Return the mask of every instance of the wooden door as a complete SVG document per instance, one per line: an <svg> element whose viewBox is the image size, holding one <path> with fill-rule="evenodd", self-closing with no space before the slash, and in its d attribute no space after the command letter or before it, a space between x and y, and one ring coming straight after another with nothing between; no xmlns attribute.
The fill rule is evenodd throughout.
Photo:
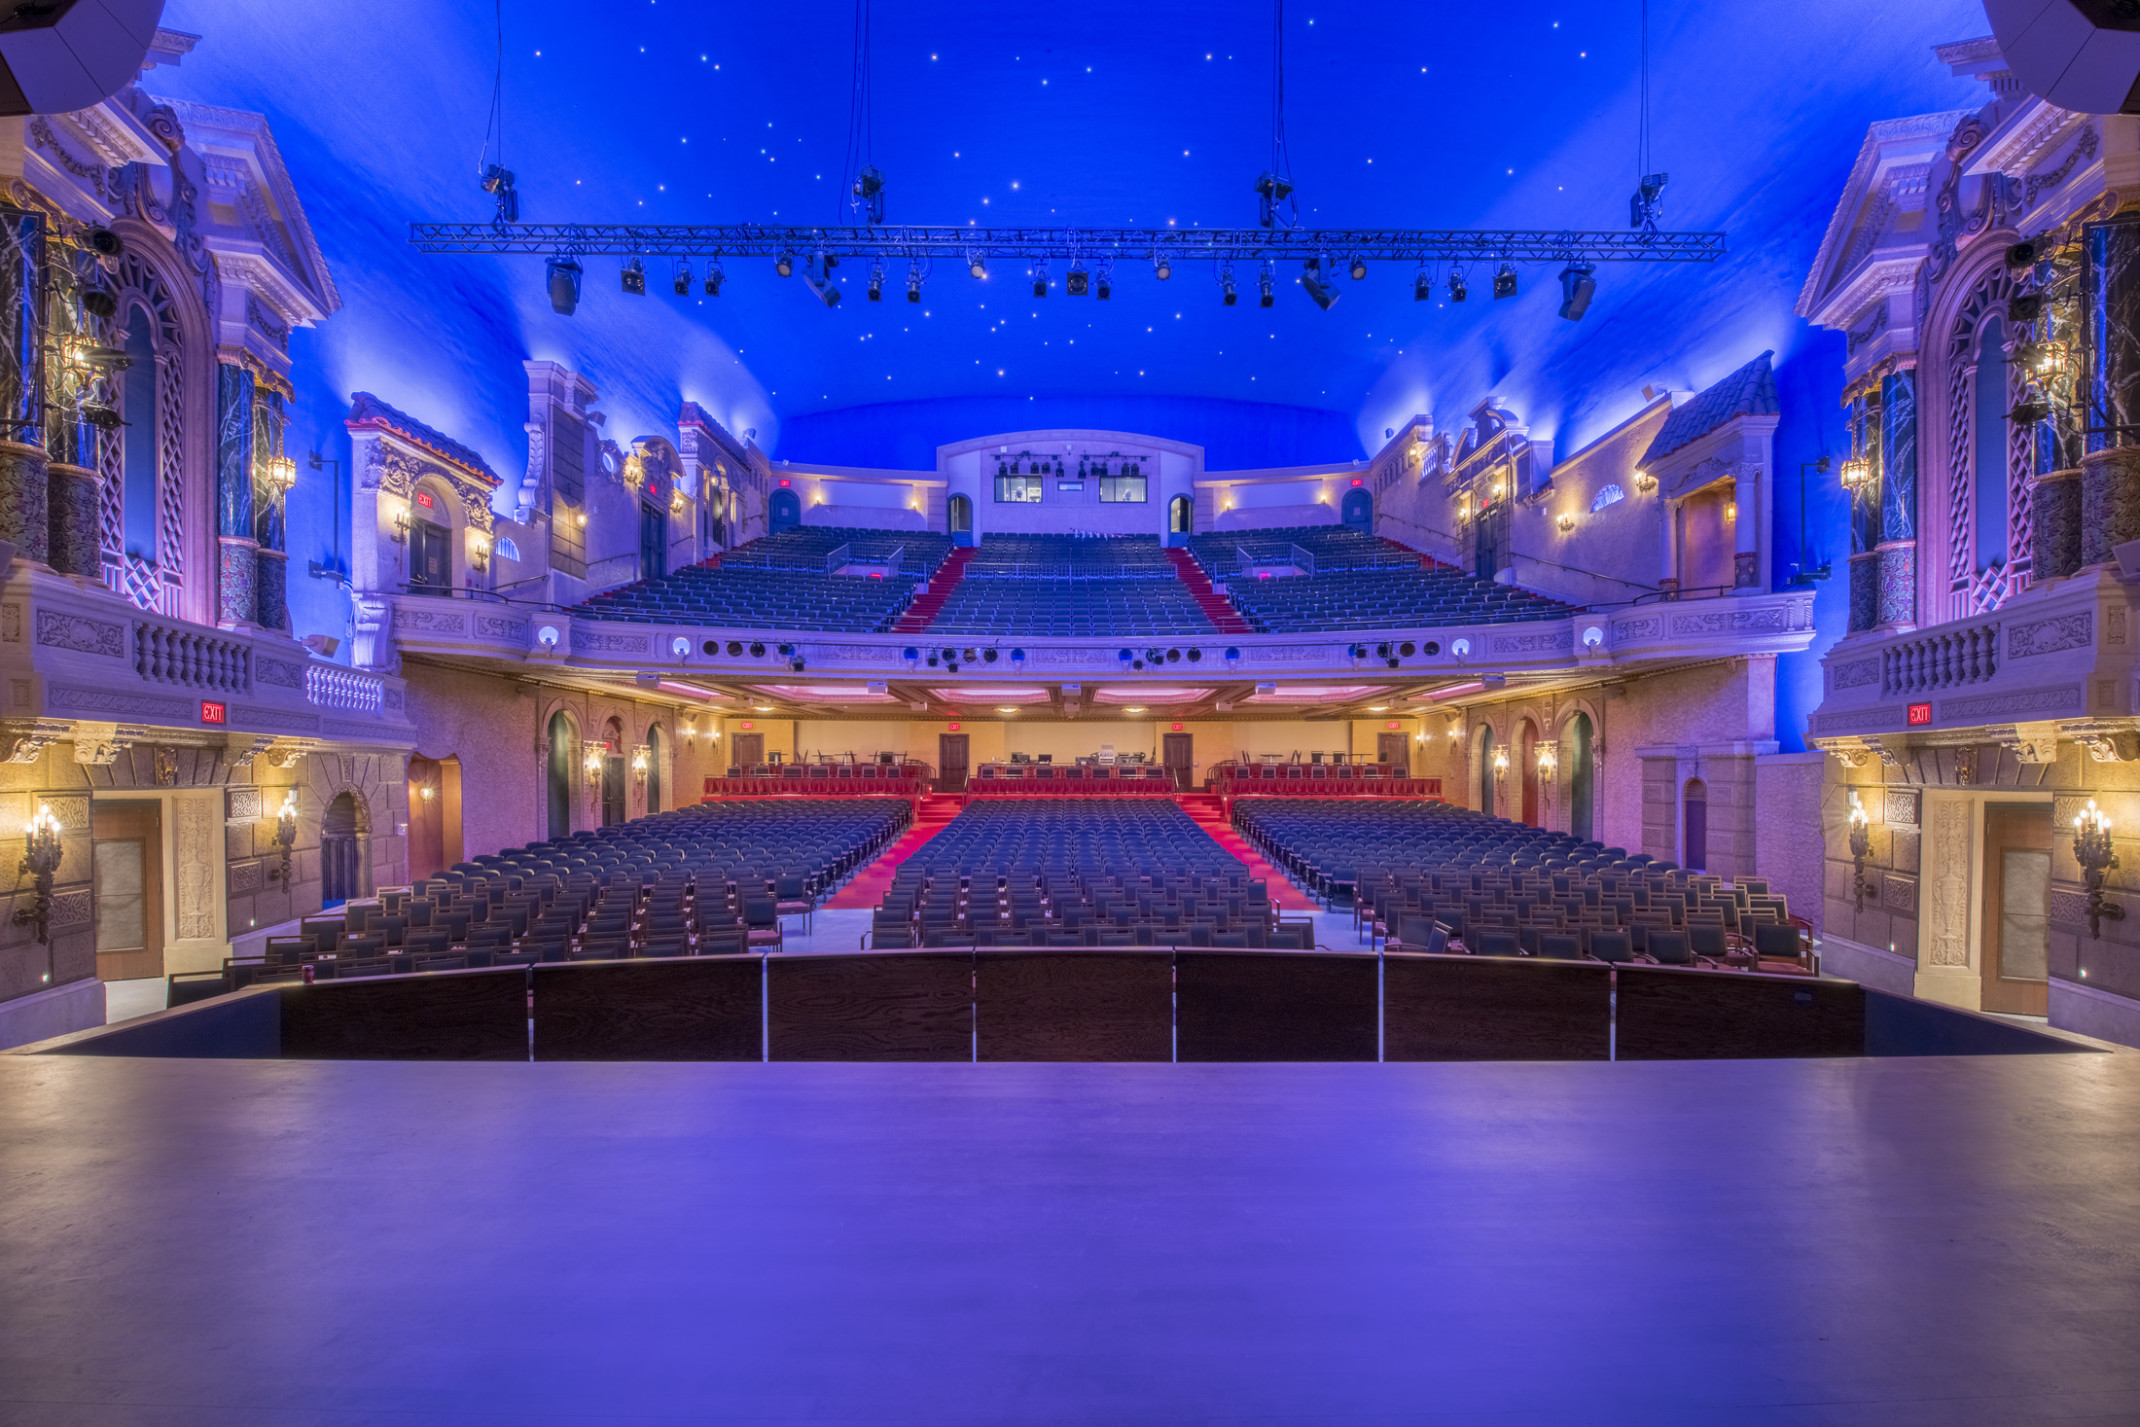
<svg viewBox="0 0 2140 1427"><path fill-rule="evenodd" d="M1706 783L1699 779L1692 779L1686 784L1683 800L1683 837L1682 864L1687 870L1697 872L1706 871L1707 830Z"/></svg>
<svg viewBox="0 0 2140 1427"><path fill-rule="evenodd" d="M604 756L601 796L602 827L614 826L625 822L628 816L625 788L625 760L621 753L611 751Z"/></svg>
<svg viewBox="0 0 2140 1427"><path fill-rule="evenodd" d="M451 566L449 550L449 532L441 526L420 519L412 522L409 537L410 559L410 584L412 588L445 591L451 587Z"/></svg>
<svg viewBox="0 0 2140 1427"><path fill-rule="evenodd" d="M764 735L759 733L740 733L733 736L731 745L732 763L746 776L754 768L764 763Z"/></svg>
<svg viewBox="0 0 2140 1427"><path fill-rule="evenodd" d="M962 792L966 786L969 764L969 736L964 734L940 734L939 739L938 792Z"/></svg>
<svg viewBox="0 0 2140 1427"><path fill-rule="evenodd" d="M1162 762L1172 775L1176 791L1190 791L1194 785L1193 734L1169 732L1162 736Z"/></svg>
<svg viewBox="0 0 2140 1427"><path fill-rule="evenodd" d="M2046 804L1991 804L1986 807L1984 911L1982 929L1982 1009L1986 1012L2040 1016L2047 1015L2047 908L2052 842L2051 808Z"/></svg>
<svg viewBox="0 0 2140 1427"><path fill-rule="evenodd" d="M1377 734L1377 761L1387 766L1391 777L1408 777L1409 763L1409 745L1406 736L1400 732L1382 732Z"/></svg>
<svg viewBox="0 0 2140 1427"><path fill-rule="evenodd" d="M103 981L163 976L163 871L160 805L155 801L95 802L92 807L92 868L97 974Z"/></svg>

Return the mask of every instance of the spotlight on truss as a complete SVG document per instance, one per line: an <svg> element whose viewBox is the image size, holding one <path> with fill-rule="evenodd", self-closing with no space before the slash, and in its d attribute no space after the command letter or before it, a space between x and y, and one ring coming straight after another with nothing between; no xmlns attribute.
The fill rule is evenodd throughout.
<svg viewBox="0 0 2140 1427"><path fill-rule="evenodd" d="M515 223L519 221L519 206L514 173L497 164L486 167L482 180L483 191L493 195L496 202L495 223L501 225Z"/></svg>
<svg viewBox="0 0 2140 1427"><path fill-rule="evenodd" d="M1273 272L1270 263L1266 262L1263 267L1258 279L1259 295L1259 308L1269 308L1274 305Z"/></svg>
<svg viewBox="0 0 2140 1427"><path fill-rule="evenodd" d="M1046 260L1040 260L1031 268L1032 284L1032 295L1036 298L1045 298L1048 294L1050 282Z"/></svg>
<svg viewBox="0 0 2140 1427"><path fill-rule="evenodd" d="M821 267L816 261L805 266L804 273L805 282L828 309L836 307L840 299L838 288L830 276L829 269L832 265L829 261Z"/></svg>
<svg viewBox="0 0 2140 1427"><path fill-rule="evenodd" d="M1416 274L1413 286L1413 294L1415 302L1428 301L1432 297L1433 284L1431 276L1423 266Z"/></svg>
<svg viewBox="0 0 2140 1427"><path fill-rule="evenodd" d="M1320 259L1311 259L1304 262L1301 284L1306 292L1322 310L1328 311L1338 299L1338 294L1325 281Z"/></svg>
<svg viewBox="0 0 2140 1427"><path fill-rule="evenodd" d="M577 259L567 254L557 254L548 260L546 266L546 282L553 311L560 315L573 315L580 295L583 269Z"/></svg>
<svg viewBox="0 0 2140 1427"><path fill-rule="evenodd" d="M1655 232L1662 214L1661 192L1668 182L1668 174L1657 173L1646 175L1640 180L1637 191L1630 199L1630 228Z"/></svg>
<svg viewBox="0 0 2140 1427"><path fill-rule="evenodd" d="M1105 301L1111 299L1111 264L1103 263L1094 276L1093 286L1094 294L1098 300Z"/></svg>
<svg viewBox="0 0 2140 1427"><path fill-rule="evenodd" d="M860 172L852 188L853 196L862 201L868 222L873 225L883 224L885 216L885 204L884 195L885 175L873 165L864 167Z"/></svg>
<svg viewBox="0 0 2140 1427"><path fill-rule="evenodd" d="M1222 268L1220 275L1220 283L1222 291L1222 305L1229 307L1236 305L1238 295L1231 268L1228 264Z"/></svg>
<svg viewBox="0 0 2140 1427"><path fill-rule="evenodd" d="M1171 265L1169 256L1155 252L1153 260L1154 266L1154 274L1157 280L1165 281L1171 278Z"/></svg>
<svg viewBox="0 0 2140 1427"><path fill-rule="evenodd" d="M783 252L776 258L776 272L783 277L791 276L794 270L794 261L792 253Z"/></svg>
<svg viewBox="0 0 2140 1427"><path fill-rule="evenodd" d="M985 254L975 253L968 258L970 275L976 279L985 279L987 276Z"/></svg>
<svg viewBox="0 0 2140 1427"><path fill-rule="evenodd" d="M678 296L687 296L691 291L693 283L693 275L687 258L679 258L673 277L673 292Z"/></svg>
<svg viewBox="0 0 2140 1427"><path fill-rule="evenodd" d="M1564 297L1558 313L1561 318L1573 321L1580 320L1586 313L1596 291L1595 265L1587 262L1572 262L1559 274Z"/></svg>
<svg viewBox="0 0 2140 1427"><path fill-rule="evenodd" d="M1367 275L1368 269L1365 259L1356 254L1351 260L1349 268L1349 275L1354 281L1363 280Z"/></svg>
<svg viewBox="0 0 2140 1427"><path fill-rule="evenodd" d="M706 296L718 296L726 276L716 260L710 260L703 281L703 291Z"/></svg>
<svg viewBox="0 0 2140 1427"><path fill-rule="evenodd" d="M1452 303L1464 303L1468 295L1468 285L1463 271L1459 268L1452 267L1447 283L1449 299Z"/></svg>
<svg viewBox="0 0 2140 1427"><path fill-rule="evenodd" d="M1086 296L1090 289L1090 274L1087 269L1080 265L1073 265L1066 275L1065 286L1066 296Z"/></svg>
<svg viewBox="0 0 2140 1427"><path fill-rule="evenodd" d="M1493 296L1496 300L1514 297L1518 290L1518 275L1512 263L1504 261L1493 277Z"/></svg>
<svg viewBox="0 0 2140 1427"><path fill-rule="evenodd" d="M907 293L906 300L910 303L919 303L921 299L921 291L923 276L921 265L917 262L911 265L907 277Z"/></svg>
<svg viewBox="0 0 2140 1427"><path fill-rule="evenodd" d="M881 302L885 277L881 265L873 264L869 275L866 298L872 302Z"/></svg>
<svg viewBox="0 0 2140 1427"><path fill-rule="evenodd" d="M641 260L634 255L624 266L621 273L621 284L623 292L633 295L646 295L646 274Z"/></svg>
<svg viewBox="0 0 2140 1427"><path fill-rule="evenodd" d="M1258 216L1260 226L1267 229L1275 226L1277 214L1277 205L1287 199L1294 192L1294 185L1288 180L1277 177L1274 173L1266 171L1256 180L1255 189L1258 196Z"/></svg>

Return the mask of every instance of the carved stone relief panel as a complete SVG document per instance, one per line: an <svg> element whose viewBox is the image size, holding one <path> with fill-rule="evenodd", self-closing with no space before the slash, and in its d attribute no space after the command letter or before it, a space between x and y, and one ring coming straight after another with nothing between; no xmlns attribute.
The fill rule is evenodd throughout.
<svg viewBox="0 0 2140 1427"><path fill-rule="evenodd" d="M1922 943L1928 965L1966 968L1971 963L1969 930L1973 844L1973 810L1970 801L1958 798L1935 798L1930 801L1929 826L1922 855L1925 888Z"/></svg>
<svg viewBox="0 0 2140 1427"><path fill-rule="evenodd" d="M1885 803L1883 820L1891 826L1916 827L1919 822L1919 796L1916 791L1889 787L1885 792Z"/></svg>
<svg viewBox="0 0 2140 1427"><path fill-rule="evenodd" d="M217 860L214 846L219 834L214 795L184 795L173 800L174 855L176 877L175 922L181 940L211 939L215 937L217 884L214 873Z"/></svg>

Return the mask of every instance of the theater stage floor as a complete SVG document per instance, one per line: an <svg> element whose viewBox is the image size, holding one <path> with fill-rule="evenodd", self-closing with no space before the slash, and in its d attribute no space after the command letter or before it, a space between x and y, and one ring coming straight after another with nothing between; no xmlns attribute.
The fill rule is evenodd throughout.
<svg viewBox="0 0 2140 1427"><path fill-rule="evenodd" d="M1969 1059L1584 1065L1288 1066L443 1065L0 1058L0 1424L876 1423L1245 1424L1995 1424L2140 1422L2140 1054Z"/></svg>

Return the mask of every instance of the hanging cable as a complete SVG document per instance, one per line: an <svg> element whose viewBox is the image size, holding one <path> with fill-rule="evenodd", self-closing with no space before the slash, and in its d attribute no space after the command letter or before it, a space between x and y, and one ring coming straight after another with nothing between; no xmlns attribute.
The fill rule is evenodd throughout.
<svg viewBox="0 0 2140 1427"><path fill-rule="evenodd" d="M1297 227L1299 220L1285 135L1284 118L1283 0L1273 0L1273 44L1271 154L1269 166L1257 181L1260 225L1266 228L1278 226Z"/></svg>
<svg viewBox="0 0 2140 1427"><path fill-rule="evenodd" d="M860 212L870 225L884 222L884 176L873 163L873 108L870 0L856 0L853 33L853 60L850 89L850 118L838 200L842 210L838 216L844 221L848 205Z"/></svg>
<svg viewBox="0 0 2140 1427"><path fill-rule="evenodd" d="M486 128L476 167L483 190L493 195L496 202L495 224L501 226L519 221L518 201L512 172L504 167L504 134L502 84L504 55L502 21L502 0L494 0L494 15L496 51L493 92L487 117ZM493 135L496 139L497 160L490 161Z"/></svg>
<svg viewBox="0 0 2140 1427"><path fill-rule="evenodd" d="M1638 86L1637 189L1630 202L1630 228L1646 232L1656 233L1661 215L1660 193L1668 181L1668 175L1652 169L1651 87L1649 47L1648 0L1639 0L1640 28L1638 50Z"/></svg>

